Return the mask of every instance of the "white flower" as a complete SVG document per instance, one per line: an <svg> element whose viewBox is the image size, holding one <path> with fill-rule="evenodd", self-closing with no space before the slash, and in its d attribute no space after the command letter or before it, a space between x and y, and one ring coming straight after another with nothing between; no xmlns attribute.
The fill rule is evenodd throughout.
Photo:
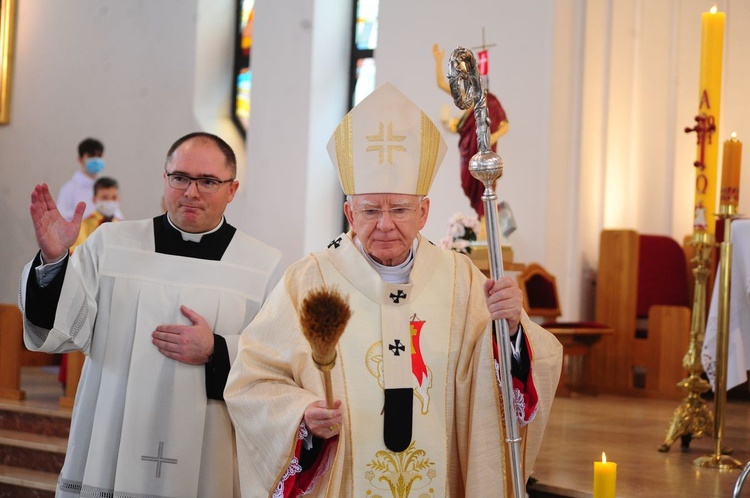
<svg viewBox="0 0 750 498"><path fill-rule="evenodd" d="M453 249L453 238L449 235L442 238L439 243L440 247L446 249Z"/></svg>
<svg viewBox="0 0 750 498"><path fill-rule="evenodd" d="M450 223L448 231L448 235L454 238L462 238L465 234L465 226L460 223Z"/></svg>
<svg viewBox="0 0 750 498"><path fill-rule="evenodd" d="M464 225L468 228L472 229L474 232L478 232L480 228L480 224L479 220L475 217L466 217L464 221Z"/></svg>
<svg viewBox="0 0 750 498"><path fill-rule="evenodd" d="M441 247L454 250L468 255L471 251L470 241L476 240L480 224L477 218L472 216L465 216L458 211L449 219L447 235L440 242Z"/></svg>
<svg viewBox="0 0 750 498"><path fill-rule="evenodd" d="M453 244L454 244L453 249L459 252L464 253L468 253L467 249L469 246L469 242L463 239L457 239L459 240L455 240Z"/></svg>

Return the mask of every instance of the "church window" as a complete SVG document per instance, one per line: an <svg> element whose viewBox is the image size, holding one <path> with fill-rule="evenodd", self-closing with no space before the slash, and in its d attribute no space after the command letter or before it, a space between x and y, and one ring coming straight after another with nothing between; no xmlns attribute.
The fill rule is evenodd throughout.
<svg viewBox="0 0 750 498"><path fill-rule="evenodd" d="M251 62L252 44L253 40L252 33L255 0L237 0L237 7L234 63L232 100L233 106L232 119L244 137L246 134L250 118L251 104L251 93L252 79Z"/></svg>
<svg viewBox="0 0 750 498"><path fill-rule="evenodd" d="M377 44L379 0L354 0L354 18L352 50L352 62L350 70L350 108L356 105L374 90L375 86L376 66L374 57Z"/></svg>

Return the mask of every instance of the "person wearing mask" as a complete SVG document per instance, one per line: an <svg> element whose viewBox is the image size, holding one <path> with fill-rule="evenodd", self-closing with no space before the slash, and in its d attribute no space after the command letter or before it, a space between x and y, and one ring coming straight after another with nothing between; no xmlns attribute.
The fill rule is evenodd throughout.
<svg viewBox="0 0 750 498"><path fill-rule="evenodd" d="M94 138L86 138L78 144L78 160L80 168L60 189L56 202L58 210L65 220L71 221L78 203L82 201L87 203L83 214L87 218L95 209L92 196L94 183L105 165L103 158L104 146L102 142Z"/></svg>
<svg viewBox="0 0 750 498"><path fill-rule="evenodd" d="M85 241L95 229L104 223L122 220L117 215L120 209L119 196L119 185L115 179L108 177L100 177L95 182L93 188L94 193L93 200L95 210L91 215L82 220L81 227L77 240L71 248L71 252Z"/></svg>

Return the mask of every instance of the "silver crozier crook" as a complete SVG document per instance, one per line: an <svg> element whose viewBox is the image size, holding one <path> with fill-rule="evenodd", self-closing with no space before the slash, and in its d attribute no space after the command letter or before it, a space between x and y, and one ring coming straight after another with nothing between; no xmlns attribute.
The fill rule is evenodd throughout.
<svg viewBox="0 0 750 498"><path fill-rule="evenodd" d="M473 105L477 131L478 152L470 159L469 170L474 178L482 182L485 188L482 198L484 205L491 279L496 280L503 276L503 266L499 235L497 211L497 196L493 188L495 181L502 175L503 162L500 156L490 149L490 124L486 102L486 90L482 85L473 53L469 50L459 46L451 53L448 77L453 98L457 107L465 110ZM499 347L500 359L501 393L503 402L507 436L506 440L509 450L514 492L516 498L526 497L521 457L519 428L513 405L511 370L511 349L507 319L494 320L495 339Z"/></svg>

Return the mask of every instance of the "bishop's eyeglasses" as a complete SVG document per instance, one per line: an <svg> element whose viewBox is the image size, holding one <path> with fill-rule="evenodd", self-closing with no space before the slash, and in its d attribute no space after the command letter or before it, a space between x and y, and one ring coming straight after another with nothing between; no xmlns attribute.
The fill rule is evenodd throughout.
<svg viewBox="0 0 750 498"><path fill-rule="evenodd" d="M412 214L416 211L416 208L408 207L394 207L386 210L370 208L363 209L356 211L363 219L369 222L380 220L383 214L387 212L392 220L397 221L404 221L410 218Z"/></svg>
<svg viewBox="0 0 750 498"><path fill-rule="evenodd" d="M187 190L192 182L195 182L198 190L203 193L213 193L217 192L220 186L225 183L233 182L236 179L232 178L225 180L220 180L215 178L207 177L194 178L180 173L166 173L168 184L173 188L180 190Z"/></svg>

